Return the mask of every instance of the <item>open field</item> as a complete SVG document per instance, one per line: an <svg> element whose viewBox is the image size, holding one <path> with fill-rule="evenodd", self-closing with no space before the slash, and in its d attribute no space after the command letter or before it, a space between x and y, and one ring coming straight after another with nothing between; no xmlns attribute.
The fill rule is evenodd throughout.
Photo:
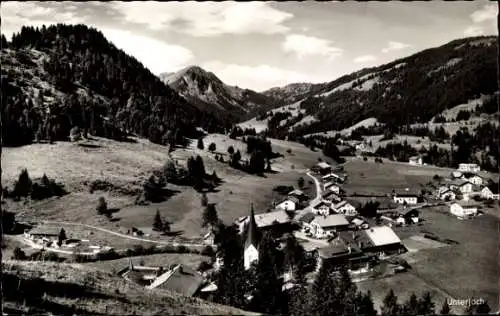
<svg viewBox="0 0 500 316"><path fill-rule="evenodd" d="M196 270L201 261L205 261L209 262L210 258L202 255L190 254L158 254L142 256L135 256L113 260L101 261L82 264L87 266L108 272L116 272L129 265L129 258L131 259L134 265L140 265L142 261L147 266L157 266L168 267L173 264L181 264Z"/></svg>
<svg viewBox="0 0 500 316"><path fill-rule="evenodd" d="M156 210L172 223L171 230L183 233L183 237L199 237L206 232L201 227L201 213L200 194L191 188L168 184L167 188L174 194L166 201L143 206L134 204L136 196L114 191L109 192L97 191L91 194L83 182L99 179L108 181L117 186L140 188L143 182L153 169L162 166L167 159L167 148L141 139L136 139L136 143L122 143L101 138L96 138L86 144L91 143L93 147L81 147L76 143L60 142L53 145L37 144L15 148L6 148L2 157L3 177L10 184L17 178L20 168L27 167L31 177L39 177L44 173L66 185L70 193L60 198L52 198L42 201L31 201L27 203L6 201L5 208L15 212L20 220L52 220L82 223L125 233L133 226L150 232ZM278 185L296 186L300 175L307 180L304 172L322 157L322 152L314 152L302 145L296 143L276 140L272 140L273 151L285 155L272 161L272 167L275 173L266 173L265 177L254 176L233 168L216 160L213 153L196 148L196 141L186 148L178 148L170 154L182 166L190 156L200 155L203 159L207 173L215 172L224 182L212 193L208 193L209 202L215 203L220 218L226 222L230 222L241 216L248 214L252 202L257 213L267 210L274 199L281 198L271 190ZM232 140L223 135L216 134L207 136L204 140L206 149L211 142L216 142L217 152L227 153L229 144L246 156L246 145L238 140ZM97 201L100 196L105 197L109 208L114 210L114 221L110 221L96 212ZM105 235L95 232L93 239L99 239L122 246L131 245L131 240L119 241L121 237Z"/></svg>
<svg viewBox="0 0 500 316"><path fill-rule="evenodd" d="M404 163L392 162L388 160L384 160L382 164L376 163L371 159L365 162L357 158L351 158L344 168L348 176L347 182L343 185L343 189L349 194L357 193L358 194L367 194L386 195L391 193L393 189L402 189L408 187L414 187L419 188L423 185L432 180L432 177L436 174L444 177L449 176L453 169L441 168L430 166L414 166Z"/></svg>
<svg viewBox="0 0 500 316"><path fill-rule="evenodd" d="M46 314L50 313L58 315L67 314L104 315L179 315L183 314L196 315L228 315L255 315L238 309L212 303L195 298L188 298L169 291L157 289L148 291L117 276L80 264L59 264L44 262L19 262L7 260L2 263L4 274L3 279L4 307L21 314Z"/></svg>
<svg viewBox="0 0 500 316"><path fill-rule="evenodd" d="M498 282L500 275L498 256L498 250L500 246L500 220L487 214L470 220L461 221L448 213L448 209L443 207L421 209L420 216L423 220L423 226L394 227L394 230L403 241L413 239L413 245L417 244L418 251L411 251L400 256L410 263L412 270L406 274L379 280L372 280L360 283L364 289L370 290L378 295L385 295L387 291L378 294L378 290L392 288L403 296L414 291L418 293L431 288L437 292L444 293L454 298L459 299L471 297L487 299L492 310L497 310L499 293ZM439 243L420 239L420 235L424 233L431 233L443 239L449 239L459 243L438 247Z"/></svg>

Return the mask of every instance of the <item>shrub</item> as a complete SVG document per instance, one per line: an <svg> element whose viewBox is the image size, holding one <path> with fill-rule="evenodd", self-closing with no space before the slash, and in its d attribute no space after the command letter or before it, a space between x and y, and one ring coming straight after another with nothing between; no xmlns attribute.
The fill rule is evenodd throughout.
<svg viewBox="0 0 500 316"><path fill-rule="evenodd" d="M105 197L100 197L98 201L98 206L97 204L96 210L99 215L103 215L107 213L107 204L105 199L103 198Z"/></svg>
<svg viewBox="0 0 500 316"><path fill-rule="evenodd" d="M208 270L212 268L212 265L209 263L205 261L202 261L198 266L197 271L203 272Z"/></svg>
<svg viewBox="0 0 500 316"><path fill-rule="evenodd" d="M216 145L215 143L211 143L208 148L209 151L214 152L216 149Z"/></svg>
<svg viewBox="0 0 500 316"><path fill-rule="evenodd" d="M26 258L26 254L18 247L16 247L13 252L13 259L18 260L25 260Z"/></svg>
<svg viewBox="0 0 500 316"><path fill-rule="evenodd" d="M227 152L231 155L235 152L234 149L234 147L233 146L229 146L227 150Z"/></svg>
<svg viewBox="0 0 500 316"><path fill-rule="evenodd" d="M293 153L291 152L293 151L289 148L285 151L289 154Z"/></svg>
<svg viewBox="0 0 500 316"><path fill-rule="evenodd" d="M367 157L363 157L363 161L367 161L368 160Z"/></svg>
<svg viewBox="0 0 500 316"><path fill-rule="evenodd" d="M203 248L201 252L201 255L212 257L215 253L215 252L212 246L207 246Z"/></svg>
<svg viewBox="0 0 500 316"><path fill-rule="evenodd" d="M180 245L176 247L176 252L179 253L188 253L189 251L189 249L183 245Z"/></svg>

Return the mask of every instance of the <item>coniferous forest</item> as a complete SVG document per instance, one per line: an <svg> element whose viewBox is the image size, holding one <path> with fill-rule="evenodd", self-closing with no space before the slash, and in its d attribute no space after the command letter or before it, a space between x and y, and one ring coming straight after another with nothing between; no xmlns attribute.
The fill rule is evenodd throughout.
<svg viewBox="0 0 500 316"><path fill-rule="evenodd" d="M3 145L12 146L28 144L35 140L57 141L67 139L72 128L76 126L95 135L122 140L127 133L146 137L156 143L171 143L173 136L195 136L197 127L201 127L210 132L221 131L229 124L220 120L213 114L204 113L186 101L143 66L140 62L124 53L107 40L100 31L83 25L69 25L59 24L41 28L23 27L20 32L13 35L11 43L2 36L2 121Z"/></svg>

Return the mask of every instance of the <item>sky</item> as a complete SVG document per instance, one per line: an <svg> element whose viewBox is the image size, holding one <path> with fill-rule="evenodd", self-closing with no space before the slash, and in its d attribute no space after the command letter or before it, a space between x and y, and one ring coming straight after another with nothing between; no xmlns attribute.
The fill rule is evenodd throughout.
<svg viewBox="0 0 500 316"><path fill-rule="evenodd" d="M297 2L130 2L43 2L29 1L25 2L3 1L1 5L1 31L8 39L24 25L40 26L57 23L84 24L97 28L115 45L136 58L154 74L177 71L191 65L197 65L217 75L224 83L258 91L297 82L329 82L341 76L367 67L380 65L425 49L441 45L458 38L481 35L498 35L497 24L498 5L494 2L482 1L376 2L315 2L311 1Z"/></svg>

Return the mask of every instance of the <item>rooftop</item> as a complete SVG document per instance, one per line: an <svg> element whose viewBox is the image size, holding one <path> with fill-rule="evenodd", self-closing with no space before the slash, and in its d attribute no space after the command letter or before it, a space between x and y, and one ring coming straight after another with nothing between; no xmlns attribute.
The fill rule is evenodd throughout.
<svg viewBox="0 0 500 316"><path fill-rule="evenodd" d="M274 211L267 213L263 213L255 215L255 221L258 227L260 228L273 225L277 223L281 224L290 222L293 218L290 218L290 217L286 211L282 210L277 210L279 211Z"/></svg>
<svg viewBox="0 0 500 316"><path fill-rule="evenodd" d="M349 225L349 223L345 216L341 214L330 214L332 215L324 216L316 216L313 221L319 225L321 227L325 227L342 226Z"/></svg>
<svg viewBox="0 0 500 316"><path fill-rule="evenodd" d="M311 212L308 212L297 218L298 221L307 222L305 223L310 223L316 216L315 214Z"/></svg>
<svg viewBox="0 0 500 316"><path fill-rule="evenodd" d="M294 190L288 193L288 195L296 195L300 196L305 194L304 193L302 190L297 189L295 190Z"/></svg>
<svg viewBox="0 0 500 316"><path fill-rule="evenodd" d="M402 242L400 239L389 226L379 226L377 227L373 227L364 231L374 246L380 246L393 244Z"/></svg>
<svg viewBox="0 0 500 316"><path fill-rule="evenodd" d="M481 204L473 200L459 200L454 203L455 204L457 204L461 206L466 208L468 207L472 208L479 207Z"/></svg>
<svg viewBox="0 0 500 316"><path fill-rule="evenodd" d="M194 295L199 288L203 282L203 276L199 273L187 267L180 265L176 265L172 270L168 271L157 278L152 284L152 288L159 288L159 287L173 291L189 297Z"/></svg>
<svg viewBox="0 0 500 316"><path fill-rule="evenodd" d="M315 165L318 167L324 169L331 168L331 165L325 162L320 162Z"/></svg>
<svg viewBox="0 0 500 316"><path fill-rule="evenodd" d="M61 228L49 227L37 227L28 232L30 233L28 234L35 235L39 235L54 236L58 236L60 232Z"/></svg>
<svg viewBox="0 0 500 316"><path fill-rule="evenodd" d="M297 198L293 196L288 196L290 197L287 197L281 200L278 204L280 204L287 201L290 201L294 203L298 203L300 202Z"/></svg>

